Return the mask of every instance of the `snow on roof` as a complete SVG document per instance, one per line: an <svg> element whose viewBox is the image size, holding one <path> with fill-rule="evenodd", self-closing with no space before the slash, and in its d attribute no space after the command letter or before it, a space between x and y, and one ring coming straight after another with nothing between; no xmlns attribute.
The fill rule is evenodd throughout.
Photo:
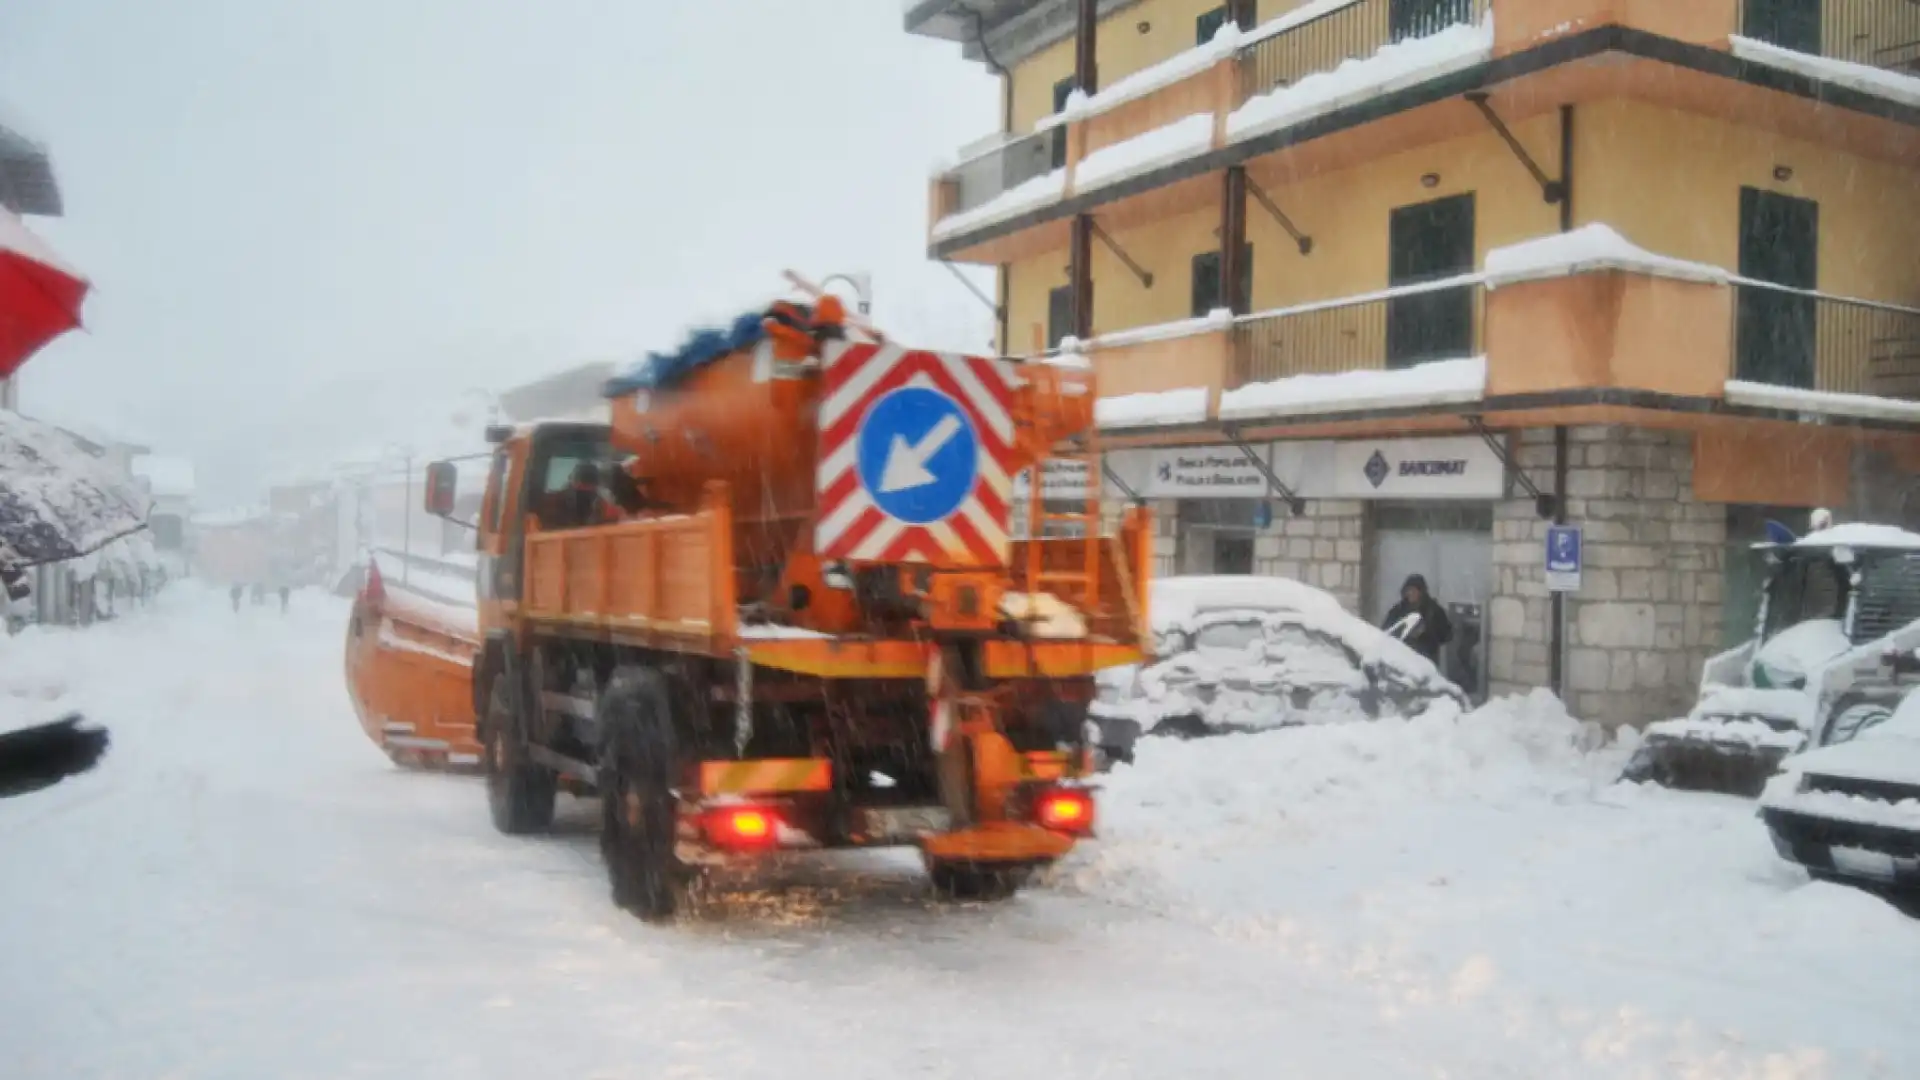
<svg viewBox="0 0 1920 1080"><path fill-rule="evenodd" d="M30 563L65 557L75 548L84 553L144 525L150 501L100 455L90 450L78 437L55 426L0 409L0 537Z"/></svg>
<svg viewBox="0 0 1920 1080"><path fill-rule="evenodd" d="M1222 24L1210 41L1178 54L1167 60L1132 73L1089 96L1076 89L1069 97L1061 111L1041 118L1034 126L1036 133L1102 113L1192 77L1233 56L1241 46L1243 37L1237 25L1229 21ZM1339 5L1352 4L1358 0L1335 0Z"/></svg>
<svg viewBox="0 0 1920 1080"><path fill-rule="evenodd" d="M1066 171L1063 167L1028 180L1009 189L971 209L947 215L935 223L931 233L934 239L942 239L1011 217L1017 214L1061 199L1064 195Z"/></svg>
<svg viewBox="0 0 1920 1080"><path fill-rule="evenodd" d="M1920 535L1889 525L1866 523L1848 523L1808 534L1791 545L1796 548L1825 548L1843 546L1867 549L1920 550Z"/></svg>
<svg viewBox="0 0 1920 1080"><path fill-rule="evenodd" d="M1400 370L1365 370L1323 375L1302 375L1249 385L1221 394L1220 416L1222 420L1267 415L1330 412L1365 407L1375 408L1479 401L1485 394L1487 363L1485 356L1465 359L1435 361Z"/></svg>
<svg viewBox="0 0 1920 1080"><path fill-rule="evenodd" d="M1840 85L1872 95L1890 99L1920 109L1920 78L1853 62L1790 50L1765 42L1735 35L1730 37L1732 52L1738 58L1802 75L1816 80Z"/></svg>
<svg viewBox="0 0 1920 1080"><path fill-rule="evenodd" d="M148 480L151 493L157 497L186 497L195 494L195 475L192 463L189 459L147 454L134 458L131 464L133 475Z"/></svg>
<svg viewBox="0 0 1920 1080"><path fill-rule="evenodd" d="M1607 224L1594 223L1568 233L1548 235L1487 252L1484 274L1489 288L1601 270L1621 270L1689 281L1724 284L1730 279L1727 271L1715 266L1658 255L1632 244Z"/></svg>
<svg viewBox="0 0 1920 1080"><path fill-rule="evenodd" d="M78 269L66 261L49 245L23 223L20 217L4 207L0 207L0 250L9 251L77 278L85 278Z"/></svg>
<svg viewBox="0 0 1920 1080"><path fill-rule="evenodd" d="M1920 402L1867 395L1798 389L1731 379L1725 383L1725 399L1732 404L1775 409L1908 421L1920 421Z"/></svg>
<svg viewBox="0 0 1920 1080"><path fill-rule="evenodd" d="M1073 176L1076 193L1097 189L1143 173L1157 166L1178 161L1211 148L1214 129L1214 114L1204 112L1193 114L1122 141L1100 148L1085 156L1075 167Z"/></svg>
<svg viewBox="0 0 1920 1080"><path fill-rule="evenodd" d="M1384 47L1369 57L1345 61L1331 71L1316 73L1248 101L1230 115L1227 126L1228 141L1246 140L1340 108L1373 98L1381 93L1423 82L1491 59L1494 39L1491 14L1478 25L1457 25L1428 36L1408 39Z"/></svg>
<svg viewBox="0 0 1920 1080"><path fill-rule="evenodd" d="M1203 422L1208 418L1209 390L1205 387L1191 387L1164 391L1133 394L1098 399L1095 409L1097 427L1109 429L1118 429L1163 426Z"/></svg>

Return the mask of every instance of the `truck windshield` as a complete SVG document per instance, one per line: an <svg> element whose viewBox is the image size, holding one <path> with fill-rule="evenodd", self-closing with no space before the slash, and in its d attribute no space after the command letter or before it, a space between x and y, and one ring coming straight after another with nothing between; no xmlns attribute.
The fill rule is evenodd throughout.
<svg viewBox="0 0 1920 1080"><path fill-rule="evenodd" d="M1766 623L1762 637L1767 639L1802 622L1814 619L1839 619L1844 617L1847 592L1847 570L1825 557L1789 557L1787 562L1777 570L1768 585Z"/></svg>

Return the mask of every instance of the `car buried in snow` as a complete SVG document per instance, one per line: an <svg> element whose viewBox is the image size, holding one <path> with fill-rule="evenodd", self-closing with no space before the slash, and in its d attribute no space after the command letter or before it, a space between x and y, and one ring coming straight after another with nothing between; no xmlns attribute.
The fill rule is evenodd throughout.
<svg viewBox="0 0 1920 1080"><path fill-rule="evenodd" d="M1412 718L1435 708L1467 709L1467 696L1426 659L1392 635L1346 612L1330 594L1288 579L1229 576L1192 576L1155 580L1150 601L1155 660L1103 673L1089 714L1097 746L1107 761L1131 761L1135 742L1143 735L1199 736L1275 729L1341 721Z"/></svg>
<svg viewBox="0 0 1920 1080"><path fill-rule="evenodd" d="M1816 877L1850 880L1907 891L1920 890L1920 693L1914 690L1920 670L1920 654L1911 649L1891 651L1884 660L1893 681L1905 683L1908 691L1890 716L1859 731L1853 740L1822 747L1787 759L1781 772L1769 782L1761 798L1760 812L1780 856L1805 867Z"/></svg>
<svg viewBox="0 0 1920 1080"><path fill-rule="evenodd" d="M1888 650L1920 646L1920 535L1884 525L1847 524L1759 546L1770 562L1754 638L1706 662L1699 699L1686 717L1653 723L1623 775L1624 780L1756 796L1783 760L1802 749L1844 743L1890 715L1903 694L1879 663Z"/></svg>

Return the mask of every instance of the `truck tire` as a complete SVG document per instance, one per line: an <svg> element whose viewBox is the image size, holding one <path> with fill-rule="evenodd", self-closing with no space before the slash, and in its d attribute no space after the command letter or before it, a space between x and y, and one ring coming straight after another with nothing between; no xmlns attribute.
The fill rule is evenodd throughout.
<svg viewBox="0 0 1920 1080"><path fill-rule="evenodd" d="M1008 867L955 861L931 860L927 868L936 892L946 898L965 901L999 901L1012 897L1030 876L1030 870L1023 867Z"/></svg>
<svg viewBox="0 0 1920 1080"><path fill-rule="evenodd" d="M616 669L597 701L596 711L602 742L598 766L603 812L602 848L615 904L645 920L669 920L682 902L690 873L676 856L677 798L673 790L679 751L666 681L659 672L635 666Z"/></svg>
<svg viewBox="0 0 1920 1080"><path fill-rule="evenodd" d="M528 740L522 715L515 702L514 683L508 671L495 673L488 694L483 762L490 812L495 827L505 835L523 835L547 830L552 824L557 796L557 777L552 770L533 761L528 752Z"/></svg>

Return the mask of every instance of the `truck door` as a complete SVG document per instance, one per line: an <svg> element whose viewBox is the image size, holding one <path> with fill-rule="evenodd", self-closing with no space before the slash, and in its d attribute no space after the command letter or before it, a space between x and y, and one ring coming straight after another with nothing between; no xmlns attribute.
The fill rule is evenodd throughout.
<svg viewBox="0 0 1920 1080"><path fill-rule="evenodd" d="M478 591L482 626L501 626L512 606L517 606L520 588L520 566L523 543L520 526L521 513L515 505L519 491L524 487L526 440L515 440L498 447L491 462L477 530L478 563L477 572Z"/></svg>

